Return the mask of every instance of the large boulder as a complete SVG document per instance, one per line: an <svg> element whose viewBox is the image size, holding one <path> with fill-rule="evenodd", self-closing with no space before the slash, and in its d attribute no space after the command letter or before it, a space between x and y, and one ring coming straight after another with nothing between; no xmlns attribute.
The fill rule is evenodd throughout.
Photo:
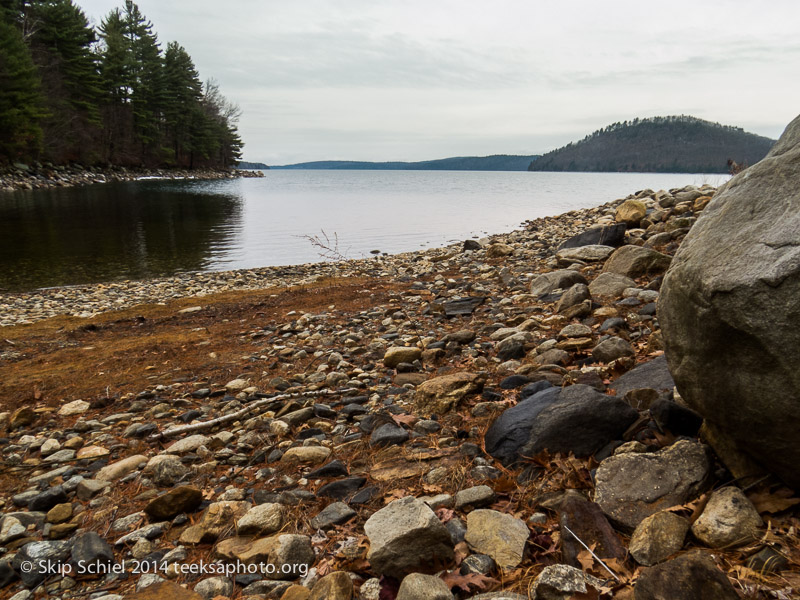
<svg viewBox="0 0 800 600"><path fill-rule="evenodd" d="M709 440L737 477L753 474L737 470L738 454L743 452L794 488L800 490L800 446L797 442L797 425L800 421L800 322L800 159L800 116L790 124L766 158L722 186L681 245L662 285L658 311L669 365L682 398L706 419Z"/></svg>
<svg viewBox="0 0 800 600"><path fill-rule="evenodd" d="M610 442L619 438L638 417L638 412L619 398L605 395L586 385L572 385L562 390L557 401L543 409L533 421L528 442L520 452L525 456L533 456L544 450L554 453L573 453L577 456L590 456Z"/></svg>
<svg viewBox="0 0 800 600"><path fill-rule="evenodd" d="M670 266L671 257L650 249L633 245L627 245L621 247L614 252L605 263L603 270L605 272L614 273L631 278L662 273Z"/></svg>

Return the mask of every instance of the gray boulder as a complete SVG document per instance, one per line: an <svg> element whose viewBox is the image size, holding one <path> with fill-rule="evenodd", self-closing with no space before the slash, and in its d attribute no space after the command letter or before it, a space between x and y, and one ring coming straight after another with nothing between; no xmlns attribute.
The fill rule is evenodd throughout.
<svg viewBox="0 0 800 600"><path fill-rule="evenodd" d="M701 443L685 440L680 440L671 446L654 453L625 453L612 456L601 462L596 474L595 500L609 518L628 530L632 530L645 518L662 510L694 500L705 489L710 469L710 463L706 449Z"/></svg>
<svg viewBox="0 0 800 600"><path fill-rule="evenodd" d="M633 594L635 600L709 600L738 600L739 596L734 589L725 574L717 568L712 559L701 551L697 551L680 556L672 560L643 570L636 583Z"/></svg>
<svg viewBox="0 0 800 600"><path fill-rule="evenodd" d="M413 572L424 572L435 569L435 565L450 562L454 556L454 546L448 531L428 505L414 497L408 496L391 503L371 516L363 526L370 543L370 549L367 557L373 570L378 573L387 575L400 579Z"/></svg>
<svg viewBox="0 0 800 600"><path fill-rule="evenodd" d="M681 245L662 287L658 310L668 360L682 398L705 418L711 444L736 477L752 475L737 466L739 453L744 453L796 489L800 489L800 446L797 442L797 425L800 421L800 323L800 193L800 116L791 123L766 158L722 186Z"/></svg>
<svg viewBox="0 0 800 600"><path fill-rule="evenodd" d="M577 456L590 456L611 441L618 439L638 417L638 412L619 398L605 395L586 385L572 385L562 390L557 401L542 410L533 421L528 442L522 449L522 455L533 456L544 450L554 453L573 453Z"/></svg>
<svg viewBox="0 0 800 600"><path fill-rule="evenodd" d="M589 291L593 297L620 297L626 288L636 287L636 282L631 278L615 273L606 272L599 275L589 284Z"/></svg>
<svg viewBox="0 0 800 600"><path fill-rule="evenodd" d="M650 249L632 245L626 245L616 250L605 263L603 271L623 275L630 278L634 278L642 276L659 274L667 270L671 261L671 257Z"/></svg>

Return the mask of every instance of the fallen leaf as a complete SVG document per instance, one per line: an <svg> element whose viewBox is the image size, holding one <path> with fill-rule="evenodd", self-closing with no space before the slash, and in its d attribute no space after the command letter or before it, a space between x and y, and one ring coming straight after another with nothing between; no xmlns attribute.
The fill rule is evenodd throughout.
<svg viewBox="0 0 800 600"><path fill-rule="evenodd" d="M442 507L436 510L435 512L440 521L444 524L448 522L453 518L454 514L453 510Z"/></svg>
<svg viewBox="0 0 800 600"><path fill-rule="evenodd" d="M469 593L477 590L484 591L490 586L501 583L497 580L479 573L472 573L465 575L460 574L457 570L446 574L441 577L451 589L457 587L465 592Z"/></svg>
<svg viewBox="0 0 800 600"><path fill-rule="evenodd" d="M418 420L418 418L412 415L406 414L402 414L400 415L392 415L392 419L399 425L406 425L410 427L414 425Z"/></svg>
<svg viewBox="0 0 800 600"><path fill-rule="evenodd" d="M772 514L781 512L800 503L800 498L794 497L794 493L791 489L783 487L773 492L757 492L747 495L759 513L768 513Z"/></svg>
<svg viewBox="0 0 800 600"><path fill-rule="evenodd" d="M582 570L588 570L592 567L594 563L594 559L589 551L585 549L578 553L576 558L581 565Z"/></svg>

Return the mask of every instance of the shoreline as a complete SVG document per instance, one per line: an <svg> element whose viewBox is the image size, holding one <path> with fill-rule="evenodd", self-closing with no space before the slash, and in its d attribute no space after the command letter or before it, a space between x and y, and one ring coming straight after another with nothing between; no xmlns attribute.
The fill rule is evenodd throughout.
<svg viewBox="0 0 800 600"><path fill-rule="evenodd" d="M42 288L26 291L0 292L0 328L31 323L52 317L66 315L82 318L90 318L105 312L146 304L162 304L171 300L193 297L201 298L216 293L236 291L270 290L309 285L322 281L360 277L382 278L393 277L419 277L434 276L444 269L459 268L451 263L464 255L463 241L444 246L368 258L357 258L336 262L323 260L319 262L223 271L193 271L149 279L114 281ZM483 247L470 253L488 253L491 246L508 242L517 243L545 234L555 245L598 222L603 212L612 211L627 198L621 198L598 206L525 221L520 228L504 233L494 234L482 239ZM532 262L540 258L531 256Z"/></svg>
<svg viewBox="0 0 800 600"><path fill-rule="evenodd" d="M16 163L0 169L0 193L67 187L125 181L135 181L143 179L172 179L176 180L189 179L207 180L264 177L263 173L259 171L232 169L146 169L119 167L85 167L78 165L67 166L37 165L33 167L20 163Z"/></svg>

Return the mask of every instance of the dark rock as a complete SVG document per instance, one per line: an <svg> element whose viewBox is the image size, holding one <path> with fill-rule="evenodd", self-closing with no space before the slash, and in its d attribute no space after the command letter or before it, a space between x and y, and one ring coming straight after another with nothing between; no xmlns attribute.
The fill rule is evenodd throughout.
<svg viewBox="0 0 800 600"><path fill-rule="evenodd" d="M788 568L789 564L788 559L780 552L769 546L764 548L756 554L749 558L746 564L748 568L760 573L773 573L782 571Z"/></svg>
<svg viewBox="0 0 800 600"><path fill-rule="evenodd" d="M545 380L541 380L525 385L520 391L520 399L525 399L538 393L539 392L552 387L551 383Z"/></svg>
<svg viewBox="0 0 800 600"><path fill-rule="evenodd" d="M646 363L639 365L613 382L610 387L614 389L617 395L621 397L632 390L647 388L659 391L672 391L675 385L669 370L665 356L660 356Z"/></svg>
<svg viewBox="0 0 800 600"><path fill-rule="evenodd" d="M556 306L556 312L563 313L568 309L582 303L586 300L591 300L591 295L587 285L581 283L577 283L564 292Z"/></svg>
<svg viewBox="0 0 800 600"><path fill-rule="evenodd" d="M693 437L697 435L703 422L702 417L691 409L682 406L667 398L660 398L655 400L651 403L649 408L650 414L663 431L668 431L678 436L688 436Z"/></svg>
<svg viewBox="0 0 800 600"><path fill-rule="evenodd" d="M12 567L11 563L7 560L0 560L0 588L3 588L8 585L14 581L19 577Z"/></svg>
<svg viewBox="0 0 800 600"><path fill-rule="evenodd" d="M29 511L41 511L46 512L58 504L65 503L68 499L68 495L61 485L57 485L46 490L29 499L28 504Z"/></svg>
<svg viewBox="0 0 800 600"><path fill-rule="evenodd" d="M444 312L446 317L463 316L470 316L486 299L486 297L473 297L464 299L445 302L443 305Z"/></svg>
<svg viewBox="0 0 800 600"><path fill-rule="evenodd" d="M519 450L529 441L531 427L538 416L543 410L556 402L561 392L559 388L551 387L526 398L515 406L504 411L491 425L485 436L485 446L488 453L506 465L511 464L519 458Z"/></svg>
<svg viewBox="0 0 800 600"><path fill-rule="evenodd" d="M530 429L530 438L521 451L522 455L533 456L545 449L552 453L573 453L577 456L590 456L611 441L619 438L638 417L638 412L619 398L604 395L586 385L574 385L562 389L557 401L544 408L535 418Z"/></svg>
<svg viewBox="0 0 800 600"><path fill-rule="evenodd" d="M624 318L616 317L612 317L604 320L599 329L600 332L605 332L611 329L621 330L625 330L628 328L627 323Z"/></svg>
<svg viewBox="0 0 800 600"><path fill-rule="evenodd" d="M709 556L700 551L695 551L652 567L644 569L636 582L634 593L635 600L739 600L738 595L723 572L719 570Z"/></svg>
<svg viewBox="0 0 800 600"><path fill-rule="evenodd" d="M335 525L344 523L358 514L346 504L342 502L334 502L325 508L315 517L311 519L310 524L316 529L325 529Z"/></svg>
<svg viewBox="0 0 800 600"><path fill-rule="evenodd" d="M478 250L483 249L481 245L477 240L468 239L463 242L463 251L472 250Z"/></svg>
<svg viewBox="0 0 800 600"><path fill-rule="evenodd" d="M460 518L455 518L448 521L445 526L449 534L454 545L458 544L465 541L467 530L466 524Z"/></svg>
<svg viewBox="0 0 800 600"><path fill-rule="evenodd" d="M168 520L182 513L186 513L196 510L202 502L202 492L198 488L190 486L180 486L150 501L144 510L146 514L154 520L159 521Z"/></svg>
<svg viewBox="0 0 800 600"><path fill-rule="evenodd" d="M615 225L592 228L570 238L561 244L557 249L580 247L589 245L620 246L624 244L625 234L627 227L624 223Z"/></svg>
<svg viewBox="0 0 800 600"><path fill-rule="evenodd" d="M765 158L722 186L684 240L663 283L659 304L659 315L667 357L683 400L705 418L709 441L736 478L754 474L738 464L737 455L744 454L800 491L800 446L797 435L800 418L800 328L796 327L800 316L800 246L798 239L800 208L800 117L794 119Z"/></svg>
<svg viewBox="0 0 800 600"><path fill-rule="evenodd" d="M73 541L71 552L71 562L75 569L75 573L88 571L91 565L107 565L114 562L114 555L112 547L94 531L90 531L79 535ZM101 570L96 576L96 578L104 574Z"/></svg>
<svg viewBox="0 0 800 600"><path fill-rule="evenodd" d="M384 447L403 444L409 439L410 435L408 431L397 425L389 423L387 423L373 430L370 439L370 445L376 447Z"/></svg>
<svg viewBox="0 0 800 600"><path fill-rule="evenodd" d="M374 498L380 494L380 490L375 486L370 486L360 490L356 493L353 496L350 500L350 505L362 505L367 504Z"/></svg>
<svg viewBox="0 0 800 600"><path fill-rule="evenodd" d="M11 565L27 587L32 588L51 576L59 573L59 566L65 565L70 555L70 543L65 541L43 541L25 544L17 553L13 559Z"/></svg>
<svg viewBox="0 0 800 600"><path fill-rule="evenodd" d="M525 376L521 375L512 375L505 378L500 382L499 387L504 390L513 389L523 386L530 382L529 378Z"/></svg>
<svg viewBox="0 0 800 600"><path fill-rule="evenodd" d="M465 558L460 567L460 573L463 575L467 575L472 573L488 575L496 569L496 563L491 557L485 554L472 554Z"/></svg>
<svg viewBox="0 0 800 600"><path fill-rule="evenodd" d="M333 481L322 486L317 491L317 496L323 497L327 497L339 500L343 499L358 491L366 482L366 478L362 477L350 477L341 480ZM351 501L356 504L355 498Z"/></svg>
<svg viewBox="0 0 800 600"><path fill-rule="evenodd" d="M602 559L609 559L613 558L624 560L626 551L619 537L613 529L598 505L577 496L571 496L562 501L560 513L561 544L562 562L581 569L581 565L577 558L578 554L584 549L578 539L593 548L594 553Z"/></svg>
<svg viewBox="0 0 800 600"><path fill-rule="evenodd" d="M611 336L599 343L592 351L592 357L595 361L603 363L609 363L623 357L631 357L635 356L635 351L631 344L625 340L619 337Z"/></svg>
<svg viewBox="0 0 800 600"><path fill-rule="evenodd" d="M331 477L342 477L348 475L348 469L343 461L336 459L321 467L308 473L306 476L309 479L313 479Z"/></svg>
<svg viewBox="0 0 800 600"><path fill-rule="evenodd" d="M501 341L497 345L497 357L502 361L511 360L521 358L525 355L525 340L520 336L515 335Z"/></svg>
<svg viewBox="0 0 800 600"><path fill-rule="evenodd" d="M329 406L325 404L314 404L313 408L315 416L319 418L331 419L335 419L338 415L336 411Z"/></svg>

